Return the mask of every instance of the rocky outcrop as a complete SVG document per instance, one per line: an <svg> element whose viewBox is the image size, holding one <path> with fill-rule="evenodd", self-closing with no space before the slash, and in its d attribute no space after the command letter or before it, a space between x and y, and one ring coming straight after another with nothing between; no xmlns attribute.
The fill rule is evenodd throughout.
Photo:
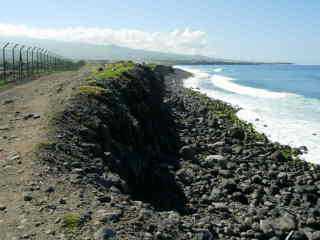
<svg viewBox="0 0 320 240"><path fill-rule="evenodd" d="M42 156L50 165L53 173L66 173L74 183L84 188L92 188L98 202L91 209L93 222L98 221L98 225L90 225L92 235L99 239L109 235L117 239L199 239L203 240L226 239L317 239L320 230L319 195L320 167L298 160L298 150L271 142L263 135L255 131L252 125L241 121L236 116L237 109L221 101L211 99L192 90L183 89L181 79L189 74L169 67L138 65L121 63L121 65L109 65L92 76L85 85L80 88L80 93L57 119L54 141L42 150Z"/></svg>
<svg viewBox="0 0 320 240"><path fill-rule="evenodd" d="M70 103L67 109L57 119L56 143L49 146L55 154L46 154L45 158L57 171L72 172L77 172L80 181L108 188L115 183L118 188L125 192L129 192L135 197L144 199L153 202L155 206L161 208L176 207L182 209L183 205L180 197L176 197L178 202L174 201L175 196L180 194L179 190L175 184L173 175L168 171L167 166L177 167L178 138L176 128L171 111L164 102L165 86L163 76L173 70L167 67L157 67L153 70L147 66L129 64L129 70L118 76L109 78L99 77L104 74L108 75L108 71L117 72L116 68L121 68L121 65L109 66L105 69L100 69L98 73L92 75L80 88L80 92ZM171 194L170 199L161 195ZM119 176L107 175L112 172Z"/></svg>

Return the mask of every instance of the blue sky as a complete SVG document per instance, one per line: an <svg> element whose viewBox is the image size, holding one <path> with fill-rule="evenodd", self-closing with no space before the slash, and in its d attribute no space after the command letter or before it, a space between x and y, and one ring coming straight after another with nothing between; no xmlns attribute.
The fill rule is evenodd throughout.
<svg viewBox="0 0 320 240"><path fill-rule="evenodd" d="M167 1L169 0L153 1L141 0L137 1L83 0L79 1L63 0L32 0L24 1L12 0L1 3L2 13L0 17L0 23L4 24L19 25L40 29L61 29L73 27L112 29L116 32L121 29L132 30L137 30L148 33L161 33L161 41L166 41L166 35L177 29L182 30L188 28L191 33L180 35L192 39L184 41L168 37L171 42L161 46L155 46L161 42L152 40L145 44L140 40L135 42L137 49L140 42L143 48L150 49L153 43L155 50L165 50L178 52L186 51L189 45L197 53L197 47L196 40L203 41L199 47L199 53L222 57L249 60L274 61L290 61L309 64L320 64L320 21L319 17L320 9L320 1L316 0L301 1L277 0L203 0L199 3L193 0ZM196 36L192 36L193 31L204 33ZM132 47L134 43L130 42L127 46ZM121 44L126 46L126 40Z"/></svg>

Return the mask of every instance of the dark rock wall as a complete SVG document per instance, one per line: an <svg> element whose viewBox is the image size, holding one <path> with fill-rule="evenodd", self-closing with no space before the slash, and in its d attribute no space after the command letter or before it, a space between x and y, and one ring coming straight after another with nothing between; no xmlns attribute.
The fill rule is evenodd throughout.
<svg viewBox="0 0 320 240"><path fill-rule="evenodd" d="M80 94L71 101L68 107L57 120L57 142L54 153L47 153L46 158L60 171L77 171L83 180L103 184L108 184L104 178L106 172L110 171L118 173L132 188L143 188L147 185L155 184L157 174L157 170L162 163L162 159L173 159L176 154L178 144L173 120L170 112L163 101L164 93L164 75L170 72L172 68L160 67L153 69L138 64L133 70L116 79L109 79L97 80L97 85L107 91L102 94ZM164 175L163 173L157 175Z"/></svg>

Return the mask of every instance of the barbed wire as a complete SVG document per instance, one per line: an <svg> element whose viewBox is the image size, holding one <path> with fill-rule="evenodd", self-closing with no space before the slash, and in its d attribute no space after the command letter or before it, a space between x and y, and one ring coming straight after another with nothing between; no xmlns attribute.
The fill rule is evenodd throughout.
<svg viewBox="0 0 320 240"><path fill-rule="evenodd" d="M5 42L0 45L0 83L5 83L10 82L19 81L32 78L42 74L51 72L55 71L66 70L71 70L79 67L81 63L73 61L70 59L65 58L46 49L34 46L23 45L11 42Z"/></svg>

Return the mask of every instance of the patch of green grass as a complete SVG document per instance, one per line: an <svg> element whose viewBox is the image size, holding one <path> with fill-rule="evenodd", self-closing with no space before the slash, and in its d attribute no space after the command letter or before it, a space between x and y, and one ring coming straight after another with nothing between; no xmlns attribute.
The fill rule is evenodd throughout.
<svg viewBox="0 0 320 240"><path fill-rule="evenodd" d="M68 230L73 231L77 229L80 225L80 218L81 218L80 214L76 213L68 213L63 216L63 221L64 225Z"/></svg>
<svg viewBox="0 0 320 240"><path fill-rule="evenodd" d="M0 79L0 89L6 85L6 81L2 79Z"/></svg>
<svg viewBox="0 0 320 240"><path fill-rule="evenodd" d="M97 86L91 86L87 85L85 86L81 86L79 89L80 93L88 95L100 96L108 93L109 91L107 89Z"/></svg>
<svg viewBox="0 0 320 240"><path fill-rule="evenodd" d="M148 66L151 70L154 70L156 68L157 64L151 63L149 63Z"/></svg>
<svg viewBox="0 0 320 240"><path fill-rule="evenodd" d="M95 71L94 73L94 77L99 80L112 79L116 79L122 76L124 74L122 73L128 72L133 69L135 65L133 62L129 61L127 62L121 62L109 64L107 64L105 69L101 71Z"/></svg>
<svg viewBox="0 0 320 240"><path fill-rule="evenodd" d="M286 146L282 148L281 151L283 155L286 159L290 159L291 158L293 159L299 156L299 154L297 150L290 147L286 147Z"/></svg>

